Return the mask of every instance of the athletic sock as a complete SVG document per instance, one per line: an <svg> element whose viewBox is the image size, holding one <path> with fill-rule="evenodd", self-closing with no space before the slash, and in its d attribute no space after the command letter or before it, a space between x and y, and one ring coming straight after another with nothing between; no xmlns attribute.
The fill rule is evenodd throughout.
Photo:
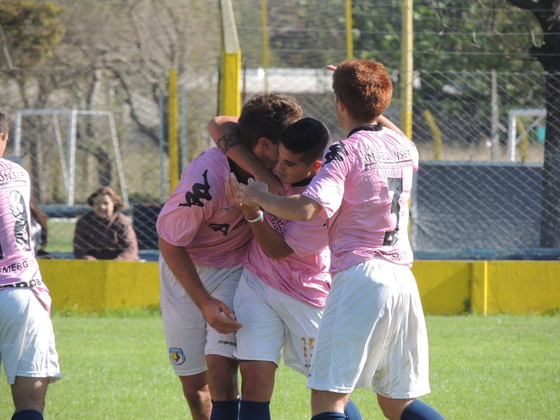
<svg viewBox="0 0 560 420"><path fill-rule="evenodd" d="M239 411L239 399L234 400L222 401L212 401L212 411L211 415L210 420L237 420Z"/></svg>
<svg viewBox="0 0 560 420"><path fill-rule="evenodd" d="M40 412L36 410L28 409L30 410L22 410L17 412L13 415L11 419L14 420L43 420L44 418L41 412Z"/></svg>
<svg viewBox="0 0 560 420"><path fill-rule="evenodd" d="M443 416L440 413L430 406L424 403L419 400L415 400L406 407L401 415L401 420L445 420Z"/></svg>
<svg viewBox="0 0 560 420"><path fill-rule="evenodd" d="M240 403L239 414L239 420L271 420L270 409L270 401L264 402L246 401L242 399Z"/></svg>
<svg viewBox="0 0 560 420"><path fill-rule="evenodd" d="M312 417L312 419L310 420L344 420L346 419L346 415L344 413L332 412L324 412Z"/></svg>
<svg viewBox="0 0 560 420"><path fill-rule="evenodd" d="M363 420L363 419L360 412L358 408L355 404L351 399L349 399L344 411L347 420Z"/></svg>

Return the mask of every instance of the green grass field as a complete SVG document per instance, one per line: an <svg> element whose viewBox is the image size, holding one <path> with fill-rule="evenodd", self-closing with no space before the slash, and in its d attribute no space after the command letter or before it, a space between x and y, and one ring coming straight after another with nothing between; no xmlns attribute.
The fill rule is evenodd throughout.
<svg viewBox="0 0 560 420"><path fill-rule="evenodd" d="M49 219L49 231L48 242L46 247L46 251L51 252L73 252L73 239L76 221L72 219Z"/></svg>
<svg viewBox="0 0 560 420"><path fill-rule="evenodd" d="M560 316L518 316L512 315L486 316L467 315L450 317L427 316L430 342L432 393L421 399L437 408L449 419L462 420L556 419L560 400ZM45 416L46 420L107 419L181 419L190 417L177 380L167 359L160 314L156 312L132 312L99 315L55 314L53 318L63 378L49 388ZM309 419L309 391L305 386L305 378L284 367L279 367L272 407L273 420ZM352 396L361 410L365 420L383 419L373 393L358 389ZM11 398L3 371L0 377L0 419L9 419L12 413Z"/></svg>

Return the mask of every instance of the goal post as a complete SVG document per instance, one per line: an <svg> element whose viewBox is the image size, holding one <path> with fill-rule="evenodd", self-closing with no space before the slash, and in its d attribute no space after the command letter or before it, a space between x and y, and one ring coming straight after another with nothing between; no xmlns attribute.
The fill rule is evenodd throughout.
<svg viewBox="0 0 560 420"><path fill-rule="evenodd" d="M515 161L516 157L516 147L520 139L528 133L535 127L545 118L547 113L545 109L513 109L508 112L508 161ZM517 130L517 121L519 117L536 117L530 125L522 133L518 135Z"/></svg>
<svg viewBox="0 0 560 420"><path fill-rule="evenodd" d="M109 122L112 144L114 152L122 198L125 206L129 205L123 166L114 118L112 112L102 111L93 111L70 109L40 110L38 109L21 109L16 111L15 115L16 117L14 139L14 156L21 156L22 136L22 123L24 116L38 115L51 116L53 119L57 150L60 161L65 188L67 193L66 204L72 207L75 203L76 156L77 142L77 135L78 117L86 115L106 117ZM66 148L64 145L58 119L59 116L68 117L68 131Z"/></svg>

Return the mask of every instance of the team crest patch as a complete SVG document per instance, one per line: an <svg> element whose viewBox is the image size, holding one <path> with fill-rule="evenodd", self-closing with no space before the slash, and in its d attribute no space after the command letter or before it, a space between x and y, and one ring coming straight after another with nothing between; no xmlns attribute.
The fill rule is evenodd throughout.
<svg viewBox="0 0 560 420"><path fill-rule="evenodd" d="M169 357L172 363L176 365L181 365L186 359L183 350L179 348L169 348Z"/></svg>

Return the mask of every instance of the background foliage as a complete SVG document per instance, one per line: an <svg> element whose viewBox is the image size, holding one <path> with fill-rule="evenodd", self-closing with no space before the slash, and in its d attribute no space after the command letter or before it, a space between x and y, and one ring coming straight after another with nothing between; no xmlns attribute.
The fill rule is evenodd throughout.
<svg viewBox="0 0 560 420"><path fill-rule="evenodd" d="M112 186L129 196L131 204L160 204L169 195L169 167L167 149L167 106L169 71L177 70L180 94L180 127L182 167L211 144L204 126L217 113L221 41L218 0L113 0L100 2L94 0L4 1L0 4L1 45L0 64L0 92L3 106L15 116L17 110L98 110L110 112L115 118L120 158L119 162L107 117L86 115L77 118L75 204L80 205L99 184ZM540 64L529 52L544 41L539 24L529 13L504 0L456 1L414 1L414 118L413 137L423 160L508 161L508 112L513 109L545 109L547 80ZM324 66L347 59L345 0L289 0L278 2L255 0L232 0L243 59L243 100L259 90L279 90L297 97L307 116L321 119L330 129L335 140L343 137L333 112L330 76ZM72 126L69 118L49 114L25 115L21 122L21 159L32 175L35 198L42 204L65 204L68 198L67 145ZM402 1L357 0L352 2L354 56L385 62L396 85L393 103L385 114L396 123L400 122L399 75ZM531 117L519 118L516 160L539 162L544 161L544 121ZM119 164L123 166L125 183L119 181ZM261 7L267 2L268 6L265 23ZM560 196L553 183L552 195ZM270 68L263 70L267 56ZM265 32L269 47L265 53Z"/></svg>

